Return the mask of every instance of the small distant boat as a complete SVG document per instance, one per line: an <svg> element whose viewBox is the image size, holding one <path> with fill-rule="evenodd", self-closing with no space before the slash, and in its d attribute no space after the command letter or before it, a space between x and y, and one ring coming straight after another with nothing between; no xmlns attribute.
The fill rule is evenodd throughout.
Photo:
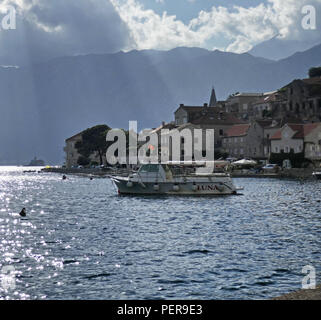
<svg viewBox="0 0 321 320"><path fill-rule="evenodd" d="M45 166L45 164L43 160L38 159L35 157L34 159L30 161L30 163L26 166L35 166L33 167L38 166Z"/></svg>
<svg viewBox="0 0 321 320"><path fill-rule="evenodd" d="M238 190L234 185L230 176L228 173L198 174L194 172L187 172L188 170L179 173L175 172L175 167L180 169L189 168L182 165L173 167L169 164L143 164L137 172L129 175L128 177L116 176L111 176L111 179L117 187L119 194L144 195L150 194L155 195L236 195Z"/></svg>
<svg viewBox="0 0 321 320"><path fill-rule="evenodd" d="M321 180L321 171L316 171L312 173L313 176L318 179Z"/></svg>

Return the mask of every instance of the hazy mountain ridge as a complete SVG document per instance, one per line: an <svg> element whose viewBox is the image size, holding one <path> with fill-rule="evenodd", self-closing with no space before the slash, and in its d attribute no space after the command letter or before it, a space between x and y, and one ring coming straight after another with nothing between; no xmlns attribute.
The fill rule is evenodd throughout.
<svg viewBox="0 0 321 320"><path fill-rule="evenodd" d="M169 121L173 119L173 113L180 102L189 105L199 105L208 101L212 85L214 85L219 99L224 99L230 94L236 92L260 92L278 89L294 79L306 77L309 67L321 65L321 45L301 53L297 53L290 57L276 62L268 59L254 57L249 54L238 54L195 48L178 48L168 51L149 50L78 56L57 58L41 64L34 65L32 69L0 68L1 117L0 122L0 161L14 159L26 162L35 155L49 161L62 162L64 139L86 128L99 123L105 123L113 127L128 127L128 120L138 120L140 128L157 126L162 120Z"/></svg>

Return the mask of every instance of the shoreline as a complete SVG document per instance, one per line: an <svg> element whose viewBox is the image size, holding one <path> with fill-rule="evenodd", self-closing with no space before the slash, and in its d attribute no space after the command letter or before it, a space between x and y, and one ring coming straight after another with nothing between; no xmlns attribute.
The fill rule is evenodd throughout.
<svg viewBox="0 0 321 320"><path fill-rule="evenodd" d="M316 286L316 289L303 289L288 293L275 298L270 299L273 300L321 300L321 285Z"/></svg>
<svg viewBox="0 0 321 320"><path fill-rule="evenodd" d="M277 173L253 173L246 171L235 171L230 173L232 178L264 178L287 179L310 180L316 180L312 175L314 169L285 169ZM106 171L99 169L84 168L80 169L76 168L72 169L63 168L59 168L55 167L56 168L45 168L40 171L43 172L55 173L66 174L74 174L79 175L90 176L107 177L114 173L120 174L129 173L126 169L120 170L116 172Z"/></svg>

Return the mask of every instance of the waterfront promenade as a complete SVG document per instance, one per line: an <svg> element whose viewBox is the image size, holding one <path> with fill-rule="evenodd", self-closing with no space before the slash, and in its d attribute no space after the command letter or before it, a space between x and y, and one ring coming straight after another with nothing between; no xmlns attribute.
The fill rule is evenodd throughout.
<svg viewBox="0 0 321 320"><path fill-rule="evenodd" d="M252 171L248 170L241 170L233 171L230 175L234 178L247 178L245 177L254 178L282 178L305 179L316 179L311 175L314 170L310 169L298 169L294 168L292 169L286 169L281 171L277 173L256 173ZM120 174L128 173L127 169L121 169L115 172L98 169L86 168L76 168L70 169L58 167L48 168L42 169L43 172L49 172L65 174L91 175L99 176L101 177L108 176L115 173Z"/></svg>

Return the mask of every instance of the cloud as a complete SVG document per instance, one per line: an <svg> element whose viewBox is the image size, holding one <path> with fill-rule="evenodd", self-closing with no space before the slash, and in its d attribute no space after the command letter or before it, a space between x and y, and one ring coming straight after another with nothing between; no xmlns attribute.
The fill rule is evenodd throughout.
<svg viewBox="0 0 321 320"><path fill-rule="evenodd" d="M4 12L6 6L12 5L16 8L17 14L17 26L16 30L0 30L0 64L17 64L32 63L58 56L80 54L114 52L132 46L128 28L120 18L110 1L106 0L57 0L53 1L49 0L3 0L0 6L0 12Z"/></svg>
<svg viewBox="0 0 321 320"><path fill-rule="evenodd" d="M229 51L240 53L248 51L255 45L276 36L282 40L303 41L307 43L315 43L320 41L320 24L321 0L268 0L258 5L246 8L236 5L232 7L214 6L209 11L200 11L195 18L186 23L180 20L174 15L170 15L165 11L160 15L146 8L137 0L2 0L0 6L0 21L5 11L5 6L14 5L17 11L17 29L5 31L0 29L0 65L20 65L34 63L57 56L96 53L114 52L119 50L142 49L159 49L166 50L181 46L192 46ZM304 30L301 25L303 16L301 11L304 5L314 5L317 11L317 30L313 31ZM166 9L166 1L160 0L154 0L163 3Z"/></svg>
<svg viewBox="0 0 321 320"><path fill-rule="evenodd" d="M202 11L186 25L174 15L169 15L165 12L161 15L146 9L136 0L110 0L124 22L128 27L135 42L135 49L170 49L179 46L198 46L210 49L219 48L210 44L212 38L220 38L229 44L218 49L240 53L250 50L254 45L277 36L285 40L301 40L315 42L320 41L320 27L314 32L308 32L302 28L301 23L303 16L301 11L304 5L312 5L316 8L317 12L321 12L321 0L268 0L268 2L247 8L235 5L231 9L223 6L214 7L209 11Z"/></svg>

